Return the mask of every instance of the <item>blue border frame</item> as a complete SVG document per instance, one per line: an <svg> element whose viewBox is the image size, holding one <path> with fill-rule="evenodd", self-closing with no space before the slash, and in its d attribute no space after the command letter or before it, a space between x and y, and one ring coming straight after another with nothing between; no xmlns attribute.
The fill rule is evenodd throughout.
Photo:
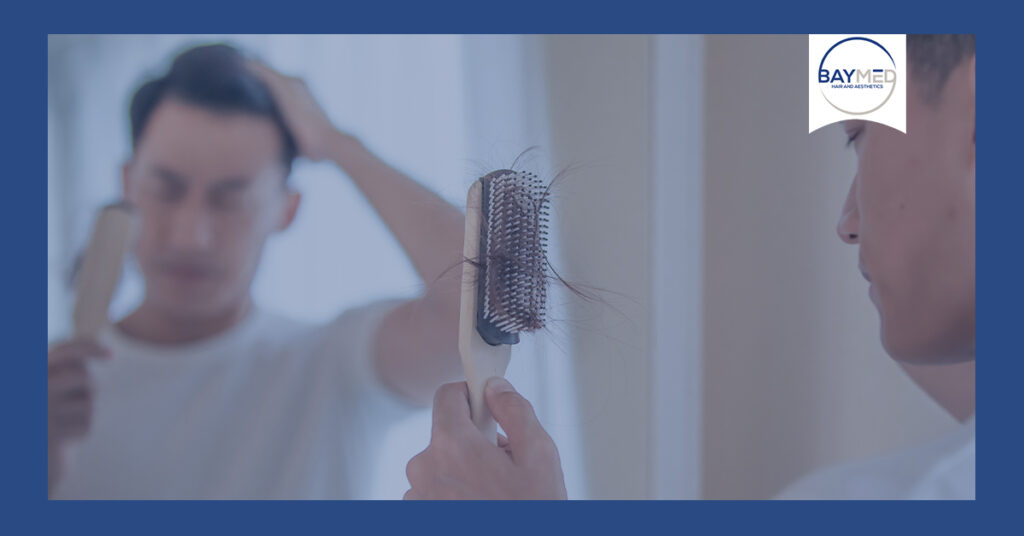
<svg viewBox="0 0 1024 536"><path fill-rule="evenodd" d="M235 7L186 0L151 4L122 1L7 5L2 38L5 62L2 87L7 105L3 132L8 206L0 214L8 240L4 268L8 301L3 313L9 338L2 394L5 417L2 526L7 534L77 531L173 534L214 531L284 533L300 530L431 533L457 531L468 520L497 533L569 530L573 532L636 533L662 527L674 533L792 531L820 533L965 532L986 521L1014 526L1009 507L1020 494L1017 429L1018 392L1024 355L1016 336L1022 301L1020 277L1024 270L1015 218L1023 198L1017 134L1020 42L1007 14L986 17L984 3L835 4L844 13L832 15L828 4L786 9L775 3L705 3L673 6L643 0L621 5L555 5L529 0L508 4L473 2L386 2L332 3L325 7L302 1L273 4L262 0ZM978 376L979 430L978 501L971 503L594 502L561 504L312 502L228 503L176 502L52 502L45 500L45 299L46 74L48 33L184 33L290 33L852 33L975 32L979 40L977 121L984 138L979 154L977 198L977 349L983 360Z"/></svg>

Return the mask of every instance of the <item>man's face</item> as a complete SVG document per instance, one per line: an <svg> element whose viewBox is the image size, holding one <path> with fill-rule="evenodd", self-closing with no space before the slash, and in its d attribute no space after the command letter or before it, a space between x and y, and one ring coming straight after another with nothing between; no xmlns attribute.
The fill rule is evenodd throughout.
<svg viewBox="0 0 1024 536"><path fill-rule="evenodd" d="M880 312L882 344L893 358L904 362L937 363L969 360L974 358L975 316L974 283L975 221L974 182L974 60L962 62L952 73L936 100L926 100L920 87L911 76L907 89L907 135L874 122L846 121L844 127L857 153L858 167L837 228L841 238L848 243L860 245L860 267L870 284L869 295Z"/></svg>
<svg viewBox="0 0 1024 536"><path fill-rule="evenodd" d="M270 120L252 114L215 112L168 97L153 111L131 161L124 168L125 197L139 210L141 225L136 254L146 282L146 301L175 316L198 316L222 313L246 298L264 244L269 234L290 224L297 202L297 194L289 193L284 186L286 171L281 159L281 137Z"/></svg>

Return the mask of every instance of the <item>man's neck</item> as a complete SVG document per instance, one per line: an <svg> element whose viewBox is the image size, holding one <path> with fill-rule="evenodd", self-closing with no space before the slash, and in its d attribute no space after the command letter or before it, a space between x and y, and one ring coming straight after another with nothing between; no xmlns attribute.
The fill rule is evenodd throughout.
<svg viewBox="0 0 1024 536"><path fill-rule="evenodd" d="M251 299L246 299L230 307L216 313L200 315L194 314L175 314L159 307L146 300L134 311L115 324L120 331L133 338L156 344L181 344L198 341L224 332L238 324L245 316L251 308Z"/></svg>
<svg viewBox="0 0 1024 536"><path fill-rule="evenodd" d="M963 422L975 414L975 361L972 359L964 362L936 365L899 363L910 378L914 381L941 406L956 419Z"/></svg>

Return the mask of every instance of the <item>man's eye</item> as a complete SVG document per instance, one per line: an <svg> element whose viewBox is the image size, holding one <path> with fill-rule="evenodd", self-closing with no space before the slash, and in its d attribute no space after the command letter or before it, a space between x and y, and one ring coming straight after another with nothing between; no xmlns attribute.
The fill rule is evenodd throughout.
<svg viewBox="0 0 1024 536"><path fill-rule="evenodd" d="M184 188L166 184L163 184L156 187L155 189L156 198L162 201L173 201L181 197L184 193Z"/></svg>

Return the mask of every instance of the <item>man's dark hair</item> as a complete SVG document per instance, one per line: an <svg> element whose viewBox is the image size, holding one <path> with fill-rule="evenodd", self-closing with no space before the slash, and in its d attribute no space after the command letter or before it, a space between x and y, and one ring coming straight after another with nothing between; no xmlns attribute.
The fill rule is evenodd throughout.
<svg viewBox="0 0 1024 536"><path fill-rule="evenodd" d="M906 48L909 66L913 75L922 81L921 87L927 100L934 102L941 93L951 72L963 62L975 54L975 36L971 34L914 34L906 36Z"/></svg>
<svg viewBox="0 0 1024 536"><path fill-rule="evenodd" d="M228 45L214 44L188 49L177 56L166 74L146 82L137 89L131 99L130 110L132 145L136 147L153 112L164 98L171 97L218 112L244 112L268 118L277 126L283 142L282 158L288 171L297 153L296 144L265 84L247 68L245 57L236 49Z"/></svg>

